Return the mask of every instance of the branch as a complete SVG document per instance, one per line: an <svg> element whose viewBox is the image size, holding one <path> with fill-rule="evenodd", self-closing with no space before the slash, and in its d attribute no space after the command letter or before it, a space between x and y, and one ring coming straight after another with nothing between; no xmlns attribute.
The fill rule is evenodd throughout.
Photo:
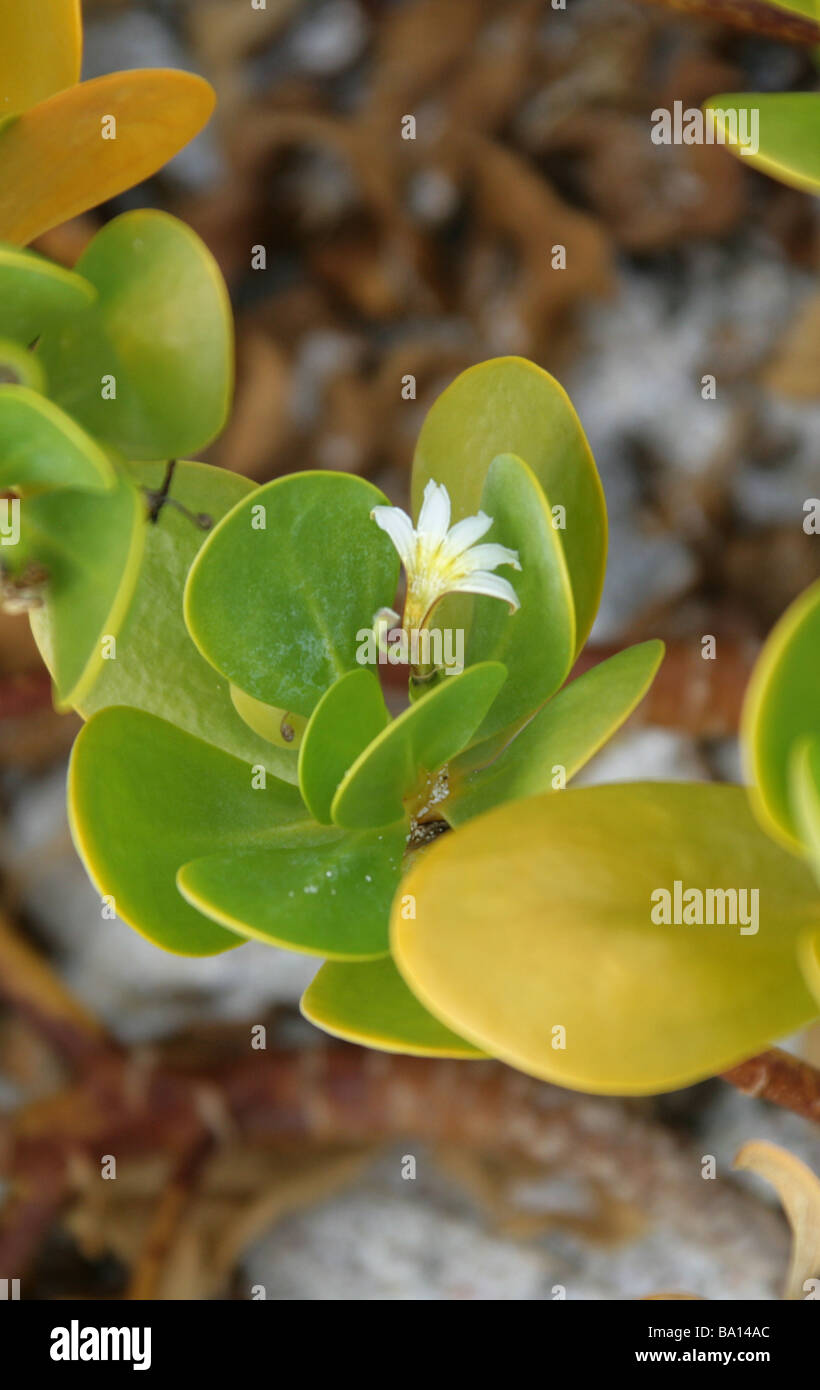
<svg viewBox="0 0 820 1390"><path fill-rule="evenodd" d="M808 1063L780 1049L775 1048L758 1055L725 1072L722 1079L734 1086L744 1094L761 1098L820 1124L820 1072Z"/></svg>
<svg viewBox="0 0 820 1390"><path fill-rule="evenodd" d="M194 1196L205 1165L215 1146L215 1135L207 1133L197 1139L180 1160L159 1202L133 1270L127 1296L131 1300L156 1300L166 1265L182 1222Z"/></svg>
<svg viewBox="0 0 820 1390"><path fill-rule="evenodd" d="M765 0L647 0L648 3L689 14L696 18L724 24L780 41L811 46L820 42L820 24L809 17L781 8Z"/></svg>
<svg viewBox="0 0 820 1390"><path fill-rule="evenodd" d="M61 1056L76 1066L84 1066L101 1055L116 1050L116 1046L96 1019L79 1004L42 957L25 940L0 914L0 997L31 1024L34 1028Z"/></svg>

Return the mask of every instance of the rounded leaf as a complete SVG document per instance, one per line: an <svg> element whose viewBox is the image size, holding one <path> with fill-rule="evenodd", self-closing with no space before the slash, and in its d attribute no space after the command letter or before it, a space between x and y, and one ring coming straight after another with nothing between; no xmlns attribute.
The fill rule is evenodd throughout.
<svg viewBox="0 0 820 1390"><path fill-rule="evenodd" d="M26 386L2 385L0 389L0 440L3 446L0 461L0 488L18 488L23 491L47 488L75 488L92 491L103 491L114 487L117 475L107 456L95 441L64 412L36 391Z"/></svg>
<svg viewBox="0 0 820 1390"><path fill-rule="evenodd" d="M742 788L715 785L634 783L564 792L505 805L436 842L408 873L401 893L415 895L415 920L404 920L394 904L390 938L395 962L411 989L447 1025L516 1068L562 1085L600 1093L645 1094L681 1087L726 1069L807 1023L819 1010L803 981L797 958L799 942L820 927L820 901L811 874L758 829Z"/></svg>
<svg viewBox="0 0 820 1390"><path fill-rule="evenodd" d="M237 687L230 685L230 694L233 705L243 722L263 739L283 749L295 752L299 749L308 722L305 717L283 709L266 704L251 697Z"/></svg>
<svg viewBox="0 0 820 1390"><path fill-rule="evenodd" d="M18 342L8 339L0 338L0 387L12 384L20 385L38 393L45 392L45 374L37 357Z"/></svg>
<svg viewBox="0 0 820 1390"><path fill-rule="evenodd" d="M155 524L147 524L145 500L141 501L144 550L134 595L117 631L117 660L102 663L93 684L75 703L84 718L110 705L126 705L152 713L252 765L259 765L288 782L297 781L296 754L286 746L276 747L250 728L235 710L227 683L202 657L187 633L182 614L182 596L187 574L206 534L187 516L169 504L163 507ZM242 498L254 492L254 485L247 479L226 470L195 462L177 463L170 495L194 516L205 515L217 522ZM159 464L132 465L134 484L155 493L162 484L166 466ZM53 642L48 609L32 614L32 627L46 657Z"/></svg>
<svg viewBox="0 0 820 1390"><path fill-rule="evenodd" d="M302 997L300 1010L309 1021L329 1034L373 1049L419 1056L433 1056L468 1060L481 1058L484 1054L449 1029L425 1009L408 988L389 957L372 963L348 964L333 961L323 965Z"/></svg>
<svg viewBox="0 0 820 1390"><path fill-rule="evenodd" d="M24 110L79 81L82 55L82 21L80 0L0 0L0 117Z"/></svg>
<svg viewBox="0 0 820 1390"><path fill-rule="evenodd" d="M323 823L331 824L331 805L338 786L349 768L367 746L387 725L389 718L378 679L371 671L361 668L344 675L325 693L313 712L300 749L299 762L299 785L304 800L315 819Z"/></svg>
<svg viewBox="0 0 820 1390"><path fill-rule="evenodd" d="M474 746L452 761L449 767L449 795L439 809L454 828L504 802L547 792L565 785L622 725L646 694L663 657L664 643L655 640L635 645L603 661L563 688L510 740L504 733Z"/></svg>
<svg viewBox="0 0 820 1390"><path fill-rule="evenodd" d="M317 828L316 842L302 847L244 847L209 856L184 865L176 876L179 890L192 906L235 933L294 951L342 960L370 960L388 954L390 904L400 875L406 840L405 824L377 831L349 834Z"/></svg>
<svg viewBox="0 0 820 1390"><path fill-rule="evenodd" d="M60 92L0 126L0 239L23 245L52 228L117 196L155 173L201 130L213 112L215 95L209 84L198 76L182 71L145 69L110 74ZM116 121L116 138L103 138L103 122L112 116Z"/></svg>
<svg viewBox="0 0 820 1390"><path fill-rule="evenodd" d="M386 825L406 815L405 799L436 772L467 743L483 720L505 679L506 671L502 663L486 662L472 667L453 677L444 677L440 684L408 708L368 745L351 767L338 787L331 806L332 819L338 824L351 828Z"/></svg>
<svg viewBox="0 0 820 1390"><path fill-rule="evenodd" d="M44 569L48 577L42 607L32 610L31 621L53 681L58 709L76 708L83 701L104 668L116 664L116 650L111 645L125 616L137 582L146 531L144 505L135 487L124 477L110 493L52 490L25 499L21 505L22 545L28 560Z"/></svg>
<svg viewBox="0 0 820 1390"><path fill-rule="evenodd" d="M748 163L781 182L811 193L820 192L820 92L788 92L781 93L724 94L710 98L703 109L714 112L716 130L728 149ZM752 142L744 144L738 137L745 131ZM759 125L756 139L754 128L755 121Z"/></svg>
<svg viewBox="0 0 820 1390"><path fill-rule="evenodd" d="M0 245L0 336L7 337L28 347L45 331L58 325L75 314L81 313L97 297L94 288L80 276L32 252L15 247Z"/></svg>
<svg viewBox="0 0 820 1390"><path fill-rule="evenodd" d="M381 492L363 479L339 473L306 472L274 480L237 505L212 533L192 568L185 593L185 614L189 631L204 657L232 683L261 702L309 716L321 696L338 677L357 667L358 632L370 629L375 611L392 602L397 585L399 560L389 540L370 519L370 510L386 500Z"/></svg>
<svg viewBox="0 0 820 1390"><path fill-rule="evenodd" d="M481 508L494 522L484 541L498 543L517 551L522 570L514 575L514 585L521 607L510 615L506 605L491 597L476 596L466 649L467 666L483 660L503 661L509 675L477 735L484 738L517 722L543 704L562 684L571 667L575 650L575 618L571 587L563 550L552 520L549 502L532 470L515 455L501 455L489 467L481 501Z"/></svg>
<svg viewBox="0 0 820 1390"><path fill-rule="evenodd" d="M183 223L163 212L143 209L116 217L97 234L76 267L97 292L97 301L42 337L38 350L47 370L50 396L89 430L129 457L139 459L168 459L199 451L221 431L229 409L233 385L233 335L231 310L222 275L204 243Z"/></svg>
<svg viewBox="0 0 820 1390"><path fill-rule="evenodd" d="M272 777L254 779L249 765L153 716L134 709L113 706L92 717L78 735L71 757L68 791L70 820L76 848L100 894L112 897L117 914L155 944L182 955L210 955L239 945L237 937L190 907L176 889L176 874L183 865L252 837L257 843L266 835L270 844L299 844L320 829L308 821L296 789Z"/></svg>
<svg viewBox="0 0 820 1390"><path fill-rule="evenodd" d="M566 526L557 533L564 549L572 589L576 618L576 652L584 645L597 610L603 585L607 543L607 521L603 490L586 437L571 402L560 384L536 365L519 357L504 357L481 363L458 376L436 401L427 416L418 441L413 467L413 502L418 512L426 483L432 479L448 488L455 519L477 513L489 466L498 455L512 453L525 461L541 483L551 506L564 507Z"/></svg>
<svg viewBox="0 0 820 1390"><path fill-rule="evenodd" d="M802 742L820 737L820 583L814 584L789 607L770 634L754 668L745 699L742 720L743 745L753 804L766 830L789 847L798 851L801 844L790 799L789 783L791 759Z"/></svg>

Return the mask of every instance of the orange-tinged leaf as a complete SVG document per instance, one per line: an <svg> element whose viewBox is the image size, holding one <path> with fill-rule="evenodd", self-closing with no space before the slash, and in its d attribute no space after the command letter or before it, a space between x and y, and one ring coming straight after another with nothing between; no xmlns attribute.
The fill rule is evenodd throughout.
<svg viewBox="0 0 820 1390"><path fill-rule="evenodd" d="M216 96L206 80L183 71L146 69L112 74L64 91L9 122L0 132L0 239L23 245L53 227L121 193L156 172L203 128L213 111ZM103 121L110 116L116 118L116 139L103 139Z"/></svg>
<svg viewBox="0 0 820 1390"><path fill-rule="evenodd" d="M79 82L82 52L82 24L80 0L0 0L0 32L2 39L0 50L0 117L22 111Z"/></svg>

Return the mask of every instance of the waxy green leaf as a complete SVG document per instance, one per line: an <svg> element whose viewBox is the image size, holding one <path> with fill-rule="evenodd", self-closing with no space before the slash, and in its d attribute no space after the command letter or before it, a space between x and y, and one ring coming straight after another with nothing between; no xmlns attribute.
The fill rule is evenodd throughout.
<svg viewBox="0 0 820 1390"><path fill-rule="evenodd" d="M29 350L16 341L0 337L0 386L15 385L24 387L41 394L45 392L45 376L41 364L33 352Z"/></svg>
<svg viewBox="0 0 820 1390"><path fill-rule="evenodd" d="M236 686L230 686L231 701L243 722L263 739L274 744L278 747L295 752L299 749L308 721L305 717L254 699Z"/></svg>
<svg viewBox="0 0 820 1390"><path fill-rule="evenodd" d="M553 526L549 502L533 472L515 455L503 455L492 461L481 498L481 509L495 520L485 540L502 544L518 552L522 570L511 576L521 608L511 615L506 605L491 597L476 597L466 648L467 666L486 660L499 660L505 664L509 676L478 733L485 737L516 723L539 706L561 686L571 667L575 650L575 620L571 587L558 531Z"/></svg>
<svg viewBox="0 0 820 1390"><path fill-rule="evenodd" d="M73 315L81 312L94 301L96 294L93 286L80 276L34 253L12 246L0 245L0 336L14 340L28 347L45 331L60 324Z"/></svg>
<svg viewBox="0 0 820 1390"><path fill-rule="evenodd" d="M104 668L117 663L106 658L128 608L138 577L145 536L144 508L140 496L128 480L121 478L112 493L53 490L24 499L21 509L23 555L47 573L43 607L32 611L32 625L54 682L58 708L67 709L81 704Z"/></svg>
<svg viewBox="0 0 820 1390"><path fill-rule="evenodd" d="M820 192L820 92L786 92L781 93L724 94L710 98L703 109L714 111L716 129L730 151L747 163L781 182L811 193ZM753 143L744 145L738 137L744 130ZM758 123L758 139L754 139L754 120Z"/></svg>
<svg viewBox="0 0 820 1390"><path fill-rule="evenodd" d="M439 809L454 828L504 802L548 792L569 780L606 742L645 697L663 657L664 643L652 640L626 649L602 662L563 688L511 740L500 734L472 748L451 762L449 769L449 796Z"/></svg>
<svg viewBox="0 0 820 1390"><path fill-rule="evenodd" d="M295 783L297 774L296 753L285 745L276 747L251 730L235 710L226 681L202 657L189 636L183 620L182 597L187 574L206 534L188 517L169 504L163 507L155 524L147 522L147 503L141 503L145 549L133 598L117 631L117 659L102 664L94 684L75 703L85 718L108 705L126 705L152 713L252 765L260 765L284 780ZM250 481L231 472L196 462L177 463L170 494L194 516L204 515L216 521L256 489ZM155 493L160 489L166 468L162 464L131 465L135 485ZM45 653L54 640L49 634L48 614L34 613L32 627Z"/></svg>
<svg viewBox="0 0 820 1390"><path fill-rule="evenodd" d="M819 1011L802 978L797 951L820 927L820 900L811 873L758 829L742 788L715 785L631 783L536 797L504 806L439 839L415 864L402 884L402 894L415 897L415 920L406 920L395 901L390 932L393 957L409 988L448 1026L516 1068L562 1085L600 1093L642 1094L677 1088L724 1070L809 1022ZM708 891L736 890L734 926L730 898L709 904ZM690 916L677 909L678 894Z"/></svg>
<svg viewBox="0 0 820 1390"><path fill-rule="evenodd" d="M790 800L789 781L792 756L803 742L820 737L820 582L805 591L786 611L769 636L754 669L746 695L742 719L743 744L748 774L752 784L751 796L764 828L789 847L799 851L800 841Z"/></svg>
<svg viewBox="0 0 820 1390"><path fill-rule="evenodd" d="M397 586L399 559L387 536L370 520L370 509L385 502L384 494L363 479L339 473L304 472L274 480L235 507L208 539L191 571L185 595L185 613L189 631L204 657L233 684L265 704L309 715L330 685L349 670L357 669L358 632L370 629L375 611L392 602Z"/></svg>
<svg viewBox="0 0 820 1390"><path fill-rule="evenodd" d="M347 772L334 797L330 810L335 823L351 828L386 825L407 814L405 799L417 790L468 742L488 712L507 674L501 663L487 662L469 668L459 675L448 677L389 724L365 749Z"/></svg>
<svg viewBox="0 0 820 1390"><path fill-rule="evenodd" d="M0 488L17 488L22 491L49 488L78 488L86 490L104 490L112 488L116 481L115 471L107 456L95 441L66 414L36 391L24 386L2 385L0 389Z"/></svg>
<svg viewBox="0 0 820 1390"><path fill-rule="evenodd" d="M432 479L448 488L455 520L478 511L488 469L496 456L513 453L523 460L537 476L551 505L565 508L566 528L558 532L564 551L572 587L576 618L576 651L583 646L598 608L603 584L607 541L606 509L601 484L584 432L566 393L550 375L523 358L507 357L483 362L461 374L440 396L428 414L419 438L413 466L413 501L418 512L426 483Z"/></svg>
<svg viewBox="0 0 820 1390"><path fill-rule="evenodd" d="M806 740L797 746L791 757L790 802L798 834L820 881L820 738L812 740Z"/></svg>
<svg viewBox="0 0 820 1390"><path fill-rule="evenodd" d="M75 845L98 892L113 898L117 914L146 937L169 951L191 956L210 955L238 945L237 936L191 908L176 889L176 875L184 863L249 843L298 848L328 834L308 820L297 789L268 775L264 785L247 764L161 720L139 710L113 706L91 717L74 744L69 774L69 811Z"/></svg>
<svg viewBox="0 0 820 1390"><path fill-rule="evenodd" d="M301 1010L307 1019L326 1032L350 1042L376 1049L421 1056L447 1057L468 1060L485 1055L449 1029L425 1009L407 987L390 958L371 963L353 964L330 962L323 965L302 997Z"/></svg>
<svg viewBox="0 0 820 1390"><path fill-rule="evenodd" d="M190 905L234 932L288 949L340 960L370 960L388 954L390 904L400 876L406 837L405 824L354 834L314 827L324 841L297 848L260 847L253 845L199 859L183 866L176 877L179 889Z"/></svg>
<svg viewBox="0 0 820 1390"><path fill-rule="evenodd" d="M162 212L150 210L127 213L108 223L97 235L77 264L77 271L98 291L97 301L56 329L44 333L39 347L53 399L95 435L134 459L167 459L198 451L214 438L226 420L233 388L233 335L231 309L221 273L206 246L186 225Z"/></svg>
<svg viewBox="0 0 820 1390"><path fill-rule="evenodd" d="M368 745L387 725L389 718L378 679L371 671L361 667L339 678L324 695L313 712L300 749L299 760L299 784L303 799L316 820L328 824L332 823L331 805L338 786L348 770Z"/></svg>

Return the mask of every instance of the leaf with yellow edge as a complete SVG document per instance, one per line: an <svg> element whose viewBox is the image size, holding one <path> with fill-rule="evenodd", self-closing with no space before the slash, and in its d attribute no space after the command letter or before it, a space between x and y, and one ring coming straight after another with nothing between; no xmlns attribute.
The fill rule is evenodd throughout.
<svg viewBox="0 0 820 1390"><path fill-rule="evenodd" d="M751 1141L743 1146L736 1156L734 1166L757 1174L773 1185L777 1191L793 1233L792 1255L784 1293L784 1299L796 1300L814 1296L820 1279L820 1179L799 1159L780 1147L763 1141Z"/></svg>
<svg viewBox="0 0 820 1390"><path fill-rule="evenodd" d="M511 741L505 734L491 738L459 755L449 764L449 795L439 808L453 828L504 802L555 790L556 776L560 771L566 784L618 729L648 691L663 656L664 644L652 639L616 653L565 686L532 717Z"/></svg>
<svg viewBox="0 0 820 1390"><path fill-rule="evenodd" d="M817 878L820 882L820 739L800 744L792 757L791 803L807 855ZM820 1004L820 932L801 942L800 958L807 983Z"/></svg>
<svg viewBox="0 0 820 1390"><path fill-rule="evenodd" d="M413 1055L473 1059L485 1055L455 1034L426 1010L407 987L390 958L372 962L360 963L329 961L323 965L302 997L301 1011L308 1020L331 1035L374 1049Z"/></svg>
<svg viewBox="0 0 820 1390"><path fill-rule="evenodd" d="M0 389L0 488L38 489L47 488L75 488L100 492L114 487L116 476L108 457L94 440L67 414L36 391L26 386L2 385Z"/></svg>
<svg viewBox="0 0 820 1390"><path fill-rule="evenodd" d="M601 482L582 426L567 394L556 380L535 364L520 357L504 357L482 362L459 375L433 404L420 433L413 464L413 503L418 513L426 483L431 479L448 487L454 521L477 512L490 464L501 454L516 454L538 478L552 507L562 507L564 525L555 531L563 546L572 589L576 618L576 652L583 646L595 616L602 591L607 545L607 516Z"/></svg>
<svg viewBox="0 0 820 1390"><path fill-rule="evenodd" d="M46 390L45 374L41 363L33 352L29 351L18 342L0 337L0 386L11 385L20 385L41 394Z"/></svg>
<svg viewBox="0 0 820 1390"><path fill-rule="evenodd" d="M11 338L27 347L47 329L82 311L97 298L95 288L80 276L34 253L17 247L0 245L0 334L5 338Z"/></svg>
<svg viewBox="0 0 820 1390"><path fill-rule="evenodd" d="M82 22L80 0L0 0L0 117L26 110L79 81L82 55Z"/></svg>
<svg viewBox="0 0 820 1390"><path fill-rule="evenodd" d="M788 847L799 852L801 843L790 798L789 782L791 759L803 742L820 737L820 581L804 592L785 612L769 636L755 666L746 695L741 722L746 768L751 785L752 802L765 829Z"/></svg>
<svg viewBox="0 0 820 1390"><path fill-rule="evenodd" d="M62 91L0 127L0 239L23 245L48 230L112 198L155 173L203 128L213 111L216 96L207 81L195 75L177 70L146 69L110 74ZM116 138L103 139L103 121L110 116L116 120Z"/></svg>
<svg viewBox="0 0 820 1390"><path fill-rule="evenodd" d="M712 785L635 783L568 791L512 802L439 839L415 864L402 884L402 895L415 895L415 920L404 920L394 901L390 944L399 970L420 1001L452 1029L516 1068L562 1085L599 1093L644 1094L674 1089L721 1071L810 1021L819 1011L803 980L796 955L801 937L820 930L820 900L811 874L758 828L742 788ZM684 913L673 908L676 882L685 890L698 889L715 925L676 925ZM742 899L735 899L735 925L719 924L721 904L731 920L731 901L706 897L709 890L747 889L743 918L756 925L751 890L758 889L758 930L741 934ZM665 904L671 911L669 925L661 919Z"/></svg>
<svg viewBox="0 0 820 1390"><path fill-rule="evenodd" d="M717 95L705 103L704 110L713 112L718 139L725 141L726 148L747 163L783 183L810 193L820 192L820 92L786 92Z"/></svg>
<svg viewBox="0 0 820 1390"><path fill-rule="evenodd" d="M283 750L298 751L308 722L306 717L259 701L236 686L229 685L230 697L235 710L244 723L260 737Z"/></svg>

